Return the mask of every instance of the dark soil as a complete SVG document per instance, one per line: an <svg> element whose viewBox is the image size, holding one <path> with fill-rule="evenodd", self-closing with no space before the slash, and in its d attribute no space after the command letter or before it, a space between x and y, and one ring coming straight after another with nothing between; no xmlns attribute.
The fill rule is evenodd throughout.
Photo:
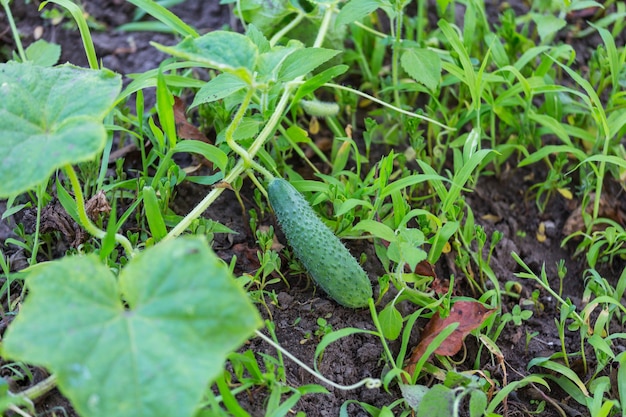
<svg viewBox="0 0 626 417"><path fill-rule="evenodd" d="M583 293L584 258L573 258L573 247L561 247L562 230L577 204L558 195L552 197L544 213L538 211L532 194L527 193L533 178L539 179L547 176L540 164L531 170L510 168L498 176L483 177L466 199L479 223L486 229L488 240L495 229L504 236L494 252L492 267L502 286L508 281L520 281L522 299L530 299L533 290L540 289L539 303L531 319L519 326L507 325L497 342L506 362L508 381L519 379L528 374L527 365L532 358L551 355L561 348L553 320L558 315L556 302L533 282L519 280L513 275L521 269L509 254L516 252L537 273L544 263L553 288L558 288L556 265L559 260L566 260L567 271L562 292L579 306ZM333 329L348 327L374 330L369 311L345 309L330 300L302 276L290 276L290 288L280 284L270 288L277 294L278 304L268 302L269 308L258 305L262 314L274 320L277 338L284 347L306 363L311 364L319 338L316 334L319 318L324 318ZM169 35L153 33L126 33L115 31L116 27L131 20L135 8L121 0L85 1L88 14L108 29L92 32L97 54L106 67L123 74L137 73L155 68L167 57L149 45L150 41L173 45L177 40ZM372 336L356 335L332 344L325 352L319 370L329 378L341 384L352 384L365 377L381 377L383 366L381 343ZM206 214L239 233L235 235L217 235L213 246L219 256L228 261L236 254L238 259L237 273L252 272L258 267L255 238L251 235L244 213L231 192L225 192ZM39 1L16 0L11 6L26 46L32 42L39 27L43 28L43 39L62 45L61 61L87 67L86 58L77 32L63 23L54 26L50 20L41 19L37 8ZM355 392L344 392L328 387L330 395L307 395L293 408L311 417L337 416L343 401L354 399L379 407L389 404L401 396L396 386L389 391L360 389ZM172 11L182 19L203 32L221 28L225 25L237 27L228 6L221 6L218 1L189 0ZM181 184L171 208L179 214L185 214L205 195L209 188L190 184ZM530 386L513 394L509 401L509 415L530 415L534 401L543 395ZM40 415L64 414L75 415L68 402L58 392L54 391L37 404ZM365 267L372 277L384 274L371 245L364 243L349 245L354 254L366 253L368 261ZM286 377L289 385L296 386L319 382L298 366L286 359ZM264 392L237 397L243 407L253 416L264 415ZM472 295L462 272L455 268L453 260L438 268L444 279L455 274L459 294ZM586 414L564 393L556 389L547 394L574 416ZM0 11L0 53L13 49L5 15ZM467 341L467 358L457 366L459 370L471 369L477 352L477 342L470 337ZM480 360L481 368L500 381L504 375L484 352ZM258 353L276 354L272 348L257 337L244 347ZM582 57L588 56L594 41L582 39L576 47ZM11 230L14 225L1 222L0 242L13 235ZM527 10L526 1L512 0L508 2L519 15ZM605 276L616 281L623 265L609 266ZM349 416L367 416L367 412L355 405L349 405ZM503 314L521 301L507 297L503 302ZM251 189L244 191L246 211L254 207ZM623 194L607 193L626 212ZM546 227L546 241L540 242L536 237L541 221ZM579 343L575 335L568 335L567 341L575 352ZM417 343L420 330L426 322L420 321L412 336L413 343ZM557 416L556 411L548 405L542 416ZM13 251L13 265L20 267L19 252ZM69 242L55 242L61 255ZM538 332L526 347L526 333ZM489 18L496 19L497 4L488 7L493 13ZM39 369L35 374L37 382L46 376ZM275 224L269 215L262 222L267 225ZM400 346L396 343L391 346L395 354ZM411 306L403 306L409 314Z"/></svg>

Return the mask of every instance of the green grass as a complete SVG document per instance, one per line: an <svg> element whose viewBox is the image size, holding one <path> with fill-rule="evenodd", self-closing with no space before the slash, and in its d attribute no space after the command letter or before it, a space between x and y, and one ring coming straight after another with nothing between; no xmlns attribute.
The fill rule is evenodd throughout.
<svg viewBox="0 0 626 417"><path fill-rule="evenodd" d="M7 379L33 379L24 363L48 366L76 408L91 416L103 415L67 377L69 358L15 350L19 343L42 338L31 331L43 323L33 312L45 310L46 295L41 283L27 296L28 277L59 274L61 264L48 250L52 235L39 233L40 212L53 195L90 237L69 254L95 254L89 261L95 275L123 277L123 283L148 271L150 254L183 244L202 251L180 235L193 234L210 243L215 233L230 233L228 226L201 218L227 188L232 190L246 213L241 191L245 181L254 188L255 208L248 213L250 227L258 246L259 271L234 277L236 259L223 270L237 284L231 296L243 305L254 302L269 312L277 300L272 286L303 270L288 247L280 254L273 246L274 230L261 230L258 223L272 214L265 188L272 177L285 177L300 191L337 237L370 241L385 273L376 277L380 290L368 303L373 331L333 326L320 316L315 334L315 364L332 342L361 333L373 335L382 348L385 373L340 390L362 385L389 389L398 397L381 408L361 402L356 396L343 404L339 415L347 415L347 404L357 404L372 415L502 415L510 393L526 385L558 386L592 417L626 415L626 354L618 348L624 344L626 269L617 278L604 275L613 266L624 266L626 234L623 222L608 216L602 205L617 185L624 189L626 104L623 86L626 51L614 38L625 25L626 12L620 2L604 2L615 9L577 36L598 35L602 41L585 68L576 68L576 50L559 40L570 28L566 15L596 2L533 1L528 15L518 16L504 5L496 22L490 22L483 1L436 1L438 21L429 23L423 3L412 13L406 0L295 3L269 10L252 0L233 2L246 34L218 31L202 35L155 1L130 1L160 23L159 28L180 36L177 46L152 45L172 57L153 70L131 76L133 80L122 92L109 85L111 100L93 113L93 146L74 159L40 155L50 168L34 172L31 182L9 181L12 174L4 170L0 196L7 198L7 217L28 207L37 208L37 231L30 235L18 227L18 239L6 240L4 249L18 247L26 253L29 267L13 272L10 258L1 253L3 314L19 316L2 349ZM543 213L556 198L581 201L581 226L562 242L576 242L575 256L585 264L583 276L569 275L563 261L557 265L557 278L531 268L514 252L516 279L495 276L491 259L503 236L497 229L488 235L466 198L480 180L501 175L512 167L529 167L540 173L523 193ZM227 333L229 349L216 357L217 367L203 381L202 396L182 399L179 407L190 415L249 415L236 400L240 393L262 389L266 394L265 415L286 416L303 395L323 395L322 385L291 386L285 375L284 351L272 356L234 349L259 326L253 323ZM419 319L448 315L455 301L470 297L497 311L470 334L479 350L503 371L496 377L481 369L480 357L463 372L445 354L427 360L455 329L449 326L436 336L410 376L404 366L413 347L409 341ZM542 316L562 342L555 354L531 359L523 375L509 375L498 337L542 311L541 294L550 296L557 304L555 317ZM173 105L175 96L195 97L191 106L203 131L214 133L215 143L178 138ZM176 216L169 207L184 180L214 186L186 216ZM77 6L67 0L54 0L74 17L93 73L104 78L85 19ZM124 172L120 161L113 176L106 173L115 135L120 147L131 143L140 150L140 164L134 172ZM438 264L452 258L460 276L449 276L451 290L434 292L434 276L412 273L420 263ZM31 400L44 391L11 392L0 390L0 409L33 415ZM128 310L118 320L132 320L132 305L144 306L129 282L108 298ZM212 162L213 172L194 175L178 165L175 155L192 153ZM0 120L0 155L18 146L8 131L33 135L20 124ZM88 215L85 200L102 190L113 209L110 214ZM208 319L190 307L179 327L184 340L197 330L194 320ZM50 62L24 50L11 17L9 21L17 46L16 62ZM583 282L582 304L576 304L562 293L567 279ZM186 307L173 296L155 306L162 315ZM565 415L558 401L547 396L535 405L538 410L549 407ZM314 140L320 126L333 141L321 150ZM145 108L143 91L156 87L156 106ZM464 6L463 28L454 25L454 5ZM87 294L72 300L85 304L85 315L96 314ZM0 114L21 114L16 102L0 106ZM73 276L75 289L89 291L92 284ZM104 359L86 365L99 372L111 365ZM264 329L278 345L270 313ZM452 286L462 278L467 282L461 298ZM195 67L208 70L209 80L195 79ZM530 299L520 300L521 287L535 288ZM184 356L195 348L191 341L174 352ZM296 168L308 166L315 175L303 179ZM173 260L156 259L165 269L177 267ZM583 377L571 370L574 361L582 362ZM399 303L409 304L413 313L403 317ZM167 383L155 378L154 390L167 389ZM170 350L156 346L155 352L169 358ZM112 398L112 391L102 387L101 398ZM70 315L69 306L59 305L59 314ZM527 332L526 347L537 336ZM162 399L146 399L156 408ZM11 5L1 0L9 18ZM509 312L506 303L520 299ZM316 369L305 368L326 382ZM86 92L95 96L107 88Z"/></svg>

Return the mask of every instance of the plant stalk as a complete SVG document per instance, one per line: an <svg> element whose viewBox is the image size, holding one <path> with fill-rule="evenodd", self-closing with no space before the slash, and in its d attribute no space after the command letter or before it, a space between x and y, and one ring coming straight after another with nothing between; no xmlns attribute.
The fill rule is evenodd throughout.
<svg viewBox="0 0 626 417"><path fill-rule="evenodd" d="M56 387L56 382L57 380L56 375L52 374L47 378L33 386L17 394L29 400L33 401L42 396L46 394Z"/></svg>
<svg viewBox="0 0 626 417"><path fill-rule="evenodd" d="M1 2L7 16L9 23L18 52L18 56L19 55L22 62L26 62L27 58L22 44L21 39L10 9L8 0L2 0Z"/></svg>
<svg viewBox="0 0 626 417"><path fill-rule="evenodd" d="M303 19L305 15L304 13L300 12L293 20L286 25L273 35L269 42L271 47L275 46L276 43L291 30L298 26Z"/></svg>
<svg viewBox="0 0 626 417"><path fill-rule="evenodd" d="M410 112L401 108L385 102L375 97L368 94L352 88L345 86L337 84L331 83L325 83L324 86L346 91L353 93L400 113L404 114L408 116L420 119L432 124L439 126L449 131L453 131L457 130L442 123L435 120L422 115L416 113Z"/></svg>
<svg viewBox="0 0 626 417"><path fill-rule="evenodd" d="M259 337L290 359L309 373L323 382L337 389L344 390L344 391L353 390L364 385L368 388L371 389L377 388L381 386L381 382L379 379L371 378L365 378L354 384L347 386L338 384L328 379L311 368L273 341L273 340L257 330L255 333Z"/></svg>
<svg viewBox="0 0 626 417"><path fill-rule="evenodd" d="M93 236L99 239L104 239L106 235L106 231L99 229L89 218L86 211L84 198L83 196L81 187L73 167L69 163L63 167L63 169L71 184L75 195L75 199L77 207L77 212L82 226ZM127 238L120 234L115 233L115 238L116 242L123 246L126 253L129 258L134 257L134 251L130 242Z"/></svg>

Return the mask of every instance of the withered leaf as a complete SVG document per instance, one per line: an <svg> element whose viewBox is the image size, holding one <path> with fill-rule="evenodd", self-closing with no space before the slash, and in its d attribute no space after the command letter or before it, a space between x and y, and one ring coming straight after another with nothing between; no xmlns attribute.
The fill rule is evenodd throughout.
<svg viewBox="0 0 626 417"><path fill-rule="evenodd" d="M423 260L417 264L413 272L414 273L423 276L428 276L437 279L437 274L436 274L434 265L427 260ZM405 264L405 271L410 268Z"/></svg>
<svg viewBox="0 0 626 417"><path fill-rule="evenodd" d="M175 101L173 107L176 127L178 136L184 139L199 140L208 143L210 142L208 138L195 126L187 121L186 111L184 102L180 98L175 96L174 99Z"/></svg>
<svg viewBox="0 0 626 417"><path fill-rule="evenodd" d="M442 319L437 311L433 316L424 329L420 343L415 347L407 364L404 369L411 375L414 373L416 364L423 356L427 348L442 330L451 324L456 323L460 323L457 327L433 353L445 356L452 356L459 352L462 347L465 337L473 330L481 326L486 319L497 310L486 308L482 303L475 301L457 301L452 307L449 314L446 318Z"/></svg>

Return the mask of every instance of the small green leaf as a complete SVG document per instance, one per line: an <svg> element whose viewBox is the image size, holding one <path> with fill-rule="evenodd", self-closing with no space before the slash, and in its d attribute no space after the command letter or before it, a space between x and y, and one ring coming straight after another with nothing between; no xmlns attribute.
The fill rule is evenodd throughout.
<svg viewBox="0 0 626 417"><path fill-rule="evenodd" d="M416 385L400 384L399 383L403 398L406 400L408 404L413 410L417 410L424 396L428 392L429 388L423 385Z"/></svg>
<svg viewBox="0 0 626 417"><path fill-rule="evenodd" d="M246 22L254 25L263 33L267 36L271 36L271 34L277 30L276 22L280 22L287 16L296 12L290 1L281 0L279 1L274 0L270 1L266 0L248 0L242 3L241 17Z"/></svg>
<svg viewBox="0 0 626 417"><path fill-rule="evenodd" d="M197 38L188 37L175 46L166 46L154 43L153 45L158 49L171 55L184 59L199 62L213 68L220 70L238 74L242 76L246 73L250 78L255 66L258 54L257 46L253 43L251 39L239 33L222 31L214 31Z"/></svg>
<svg viewBox="0 0 626 417"><path fill-rule="evenodd" d="M204 85L196 94L190 108L193 108L204 103L208 103L222 99L241 90L248 85L239 77L235 75L227 73L221 73Z"/></svg>
<svg viewBox="0 0 626 417"><path fill-rule="evenodd" d="M362 230L367 232L371 234L376 237L380 238L388 242L392 242L396 240L396 235L393 230L388 226L382 223L373 220L366 219L362 220L353 227L354 230Z"/></svg>
<svg viewBox="0 0 626 417"><path fill-rule="evenodd" d="M278 73L278 81L291 81L300 76L305 75L316 68L329 60L341 52L340 51L322 48L306 48L295 51L287 57L286 57L281 66Z"/></svg>
<svg viewBox="0 0 626 417"><path fill-rule="evenodd" d="M44 181L57 169L67 164L88 161L103 149L106 139L106 133L102 120L112 107L115 99L121 90L121 77L108 70L89 70L67 65L51 68L37 66L29 63L0 63L0 151L0 198L21 193L33 188Z"/></svg>
<svg viewBox="0 0 626 417"><path fill-rule="evenodd" d="M470 395L470 401L469 405L470 417L479 417L483 416L488 403L486 395L483 391L477 390L473 390Z"/></svg>
<svg viewBox="0 0 626 417"><path fill-rule="evenodd" d="M303 48L303 45L298 41L290 41L288 47L278 46L273 48L269 51L259 55L256 68L257 72L256 77L258 81L265 82L275 82L278 78L278 73L286 57L294 52Z"/></svg>
<svg viewBox="0 0 626 417"><path fill-rule="evenodd" d="M246 36L251 39L256 46L261 54L267 52L272 48L269 42L262 32L253 24L249 24L246 32Z"/></svg>
<svg viewBox="0 0 626 417"><path fill-rule="evenodd" d="M167 85L161 68L160 67L157 76L156 101L157 101L156 105L158 117L162 130L167 136L168 142L171 147L175 147L177 140L177 134L173 106L174 108L174 98Z"/></svg>
<svg viewBox="0 0 626 417"><path fill-rule="evenodd" d="M402 227L396 231L396 240L390 243L388 249L388 255L391 260L397 263L403 262L408 264L412 272L419 263L427 258L427 253L421 248L425 242L425 235L418 229Z"/></svg>
<svg viewBox="0 0 626 417"><path fill-rule="evenodd" d="M453 407L455 399L454 393L455 392L441 384L437 384L430 388L423 398L418 408L417 417L448 417L453 416Z"/></svg>
<svg viewBox="0 0 626 417"><path fill-rule="evenodd" d="M227 267L209 248L205 240L197 237L172 240L155 245L132 259L117 278L94 255L69 257L43 265L35 270L26 278L29 294L15 320L8 329L2 344L2 356L46 367L56 374L59 388L70 400L79 414L84 417L149 417L192 416L209 383L222 373L226 355L240 345L261 323L258 313L242 289L236 284Z"/></svg>
<svg viewBox="0 0 626 417"><path fill-rule="evenodd" d="M25 51L28 60L34 63L34 64L46 67L51 67L57 63L61 54L61 48L59 44L49 43L42 39L41 38L27 47Z"/></svg>
<svg viewBox="0 0 626 417"><path fill-rule="evenodd" d="M233 138L235 141L239 141L251 138L255 136L259 131L261 126L261 122L257 119L250 117L244 117L235 130L233 134ZM222 130L218 135L216 139L216 144L219 144L225 141L225 136L226 130Z"/></svg>
<svg viewBox="0 0 626 417"><path fill-rule="evenodd" d="M141 10L149 14L161 22L174 31L182 36L190 36L197 37L198 35L194 29L185 23L177 16L158 2L151 0L127 0Z"/></svg>
<svg viewBox="0 0 626 417"><path fill-rule="evenodd" d="M345 214L354 209L355 207L362 206L366 207L373 210L373 206L368 200L352 199L353 198L340 202L337 206L335 212L335 216L340 216Z"/></svg>
<svg viewBox="0 0 626 417"><path fill-rule="evenodd" d="M376 10L381 6L380 1L376 0L352 0L345 4L342 8L337 16L335 23L338 26L358 21Z"/></svg>
<svg viewBox="0 0 626 417"><path fill-rule="evenodd" d="M215 146L207 143L195 140L186 140L178 142L174 150L175 153L183 152L194 153L201 155L208 160L215 164L218 169L222 171L225 170L228 160L228 156L222 150Z"/></svg>
<svg viewBox="0 0 626 417"><path fill-rule="evenodd" d="M149 186L145 186L143 189L143 200L145 212L151 234L155 241L159 241L167 235L167 231L159 205L155 190Z"/></svg>
<svg viewBox="0 0 626 417"><path fill-rule="evenodd" d="M379 319L383 335L390 340L396 340L400 334L402 329L403 324L403 320L402 316L398 310L397 310L393 304L389 304L381 311L379 315Z"/></svg>
<svg viewBox="0 0 626 417"><path fill-rule="evenodd" d="M426 86L429 90L434 91L438 87L441 76L441 60L437 54L427 49L419 48L411 48L404 51L401 57L401 63L403 68L412 78Z"/></svg>
<svg viewBox="0 0 626 417"><path fill-rule="evenodd" d="M560 374L567 378L577 386L581 393L585 396L589 396L589 393L585 385L575 372L569 368L559 363L553 361L549 358L543 357L537 357L531 360L527 366L527 370L535 366L540 366L553 371L557 374Z"/></svg>
<svg viewBox="0 0 626 417"><path fill-rule="evenodd" d="M567 23L565 19L561 18L551 15L543 15L534 13L532 16L533 21L537 24L537 31L540 37L542 42L546 41L560 30L565 27Z"/></svg>
<svg viewBox="0 0 626 417"><path fill-rule="evenodd" d="M346 65L338 65L327 69L312 77L301 85L298 89L294 97L294 102L296 102L305 96L311 93L332 79L346 72L350 68Z"/></svg>

